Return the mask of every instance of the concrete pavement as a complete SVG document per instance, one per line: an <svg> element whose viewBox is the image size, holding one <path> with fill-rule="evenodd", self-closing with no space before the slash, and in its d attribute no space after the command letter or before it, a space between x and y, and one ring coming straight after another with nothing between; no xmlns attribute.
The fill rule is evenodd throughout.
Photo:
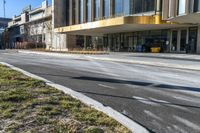
<svg viewBox="0 0 200 133"><path fill-rule="evenodd" d="M85 57L86 57L97 60L105 61L109 61L125 63L137 64L144 65L155 66L172 68L181 69L193 70L200 71L200 55L196 55L178 54L163 54L157 53L159 54L149 53L111 53L108 55L94 55L90 56L84 55L73 55L60 53L40 52L24 50L19 50L18 52L22 53L33 54L46 55L63 57L68 56L66 57L71 57L81 59L79 58L85 59Z"/></svg>
<svg viewBox="0 0 200 133"><path fill-rule="evenodd" d="M200 133L200 128L200 75L199 71L193 70L172 68L149 65L133 64L111 61L105 61L93 59L94 56L73 55L63 56L56 56L22 53L0 53L0 61L6 62L54 82L65 86L82 93L102 103L107 106L109 106L126 115L133 120L144 126L153 132L160 133ZM150 61L163 62L163 61L179 65L181 63L188 65L199 65L198 61L183 60L175 59L164 59L145 57L133 57L139 60L146 60ZM117 55L120 56L131 56L131 54L125 55ZM96 58L101 56L95 56Z"/></svg>

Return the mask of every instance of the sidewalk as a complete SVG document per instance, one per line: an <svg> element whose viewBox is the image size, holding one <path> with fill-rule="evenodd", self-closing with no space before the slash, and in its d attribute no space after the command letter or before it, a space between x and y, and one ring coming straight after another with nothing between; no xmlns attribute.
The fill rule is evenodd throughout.
<svg viewBox="0 0 200 133"><path fill-rule="evenodd" d="M163 67L188 70L200 71L200 55L196 55L178 54L162 54L142 53L111 53L107 55L75 55L59 53L42 52L38 52L25 50L19 50L18 52L20 53L35 54L52 56L69 57L73 58L86 59L90 59L104 61L108 61L125 63L142 65L155 66L159 67Z"/></svg>

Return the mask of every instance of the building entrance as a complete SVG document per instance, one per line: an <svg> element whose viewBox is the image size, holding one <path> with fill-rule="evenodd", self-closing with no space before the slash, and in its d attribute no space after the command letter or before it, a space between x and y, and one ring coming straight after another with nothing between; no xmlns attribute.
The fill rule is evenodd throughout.
<svg viewBox="0 0 200 133"><path fill-rule="evenodd" d="M167 42L169 42L168 32L170 32L167 30L156 30L152 31L146 31L127 33L121 33L105 35L108 40L104 41L105 44L105 42L109 43L106 45L109 47L110 51L119 52L151 52L151 48L154 47L159 47L161 50L161 52L168 52L169 50Z"/></svg>
<svg viewBox="0 0 200 133"><path fill-rule="evenodd" d="M194 28L189 28L189 42L188 53L196 53L197 51L197 40L198 28L196 27Z"/></svg>

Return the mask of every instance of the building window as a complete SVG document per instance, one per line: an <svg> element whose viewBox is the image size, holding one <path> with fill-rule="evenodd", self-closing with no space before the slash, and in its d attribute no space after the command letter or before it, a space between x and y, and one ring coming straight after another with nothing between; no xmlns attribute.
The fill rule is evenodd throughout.
<svg viewBox="0 0 200 133"><path fill-rule="evenodd" d="M79 19L80 23L83 23L83 16L84 12L83 7L84 5L83 0L79 0Z"/></svg>
<svg viewBox="0 0 200 133"><path fill-rule="evenodd" d="M117 16L123 15L123 0L114 0L114 15Z"/></svg>
<svg viewBox="0 0 200 133"><path fill-rule="evenodd" d="M66 25L69 26L70 22L70 14L69 1L67 1L66 4L67 11L66 12L67 15L66 20Z"/></svg>
<svg viewBox="0 0 200 133"><path fill-rule="evenodd" d="M199 12L200 10L200 0L194 0L194 12Z"/></svg>
<svg viewBox="0 0 200 133"><path fill-rule="evenodd" d="M95 20L99 20L100 8L100 0L95 0L95 5L94 3L95 9L95 14L94 12L95 17L94 15Z"/></svg>
<svg viewBox="0 0 200 133"><path fill-rule="evenodd" d="M155 6L156 0L133 0L133 4L131 5L134 5L133 13L141 13L146 12L155 11Z"/></svg>
<svg viewBox="0 0 200 133"><path fill-rule="evenodd" d="M104 18L108 18L110 15L110 0L104 0L103 5L103 16Z"/></svg>
<svg viewBox="0 0 200 133"><path fill-rule="evenodd" d="M143 4L142 2L143 8L143 12L145 12L154 11L155 9L155 0L143 0Z"/></svg>
<svg viewBox="0 0 200 133"><path fill-rule="evenodd" d="M76 5L76 1L74 0L72 0L72 24L73 26L76 22L76 8L77 10Z"/></svg>
<svg viewBox="0 0 200 133"><path fill-rule="evenodd" d="M181 15L186 13L186 0L179 0L178 3L178 15Z"/></svg>
<svg viewBox="0 0 200 133"><path fill-rule="evenodd" d="M87 22L91 22L92 21L91 18L91 0L87 0Z"/></svg>
<svg viewBox="0 0 200 133"><path fill-rule="evenodd" d="M125 15L129 15L130 13L130 9L131 11L130 7L132 6L130 2L130 0L124 0L124 5L123 3L124 8L123 6L124 12Z"/></svg>

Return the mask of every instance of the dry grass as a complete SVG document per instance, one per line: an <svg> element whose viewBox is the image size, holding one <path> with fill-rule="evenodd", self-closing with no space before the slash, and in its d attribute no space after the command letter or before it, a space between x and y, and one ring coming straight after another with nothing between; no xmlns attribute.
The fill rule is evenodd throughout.
<svg viewBox="0 0 200 133"><path fill-rule="evenodd" d="M21 132L19 133L28 132L39 132L43 133L47 132L56 133L116 133L126 133L130 132L129 130L111 118L107 116L101 112L95 110L85 105L84 104L68 95L64 94L63 92L56 89L48 86L41 81L30 78L8 68L4 66L0 65L0 132Z"/></svg>

